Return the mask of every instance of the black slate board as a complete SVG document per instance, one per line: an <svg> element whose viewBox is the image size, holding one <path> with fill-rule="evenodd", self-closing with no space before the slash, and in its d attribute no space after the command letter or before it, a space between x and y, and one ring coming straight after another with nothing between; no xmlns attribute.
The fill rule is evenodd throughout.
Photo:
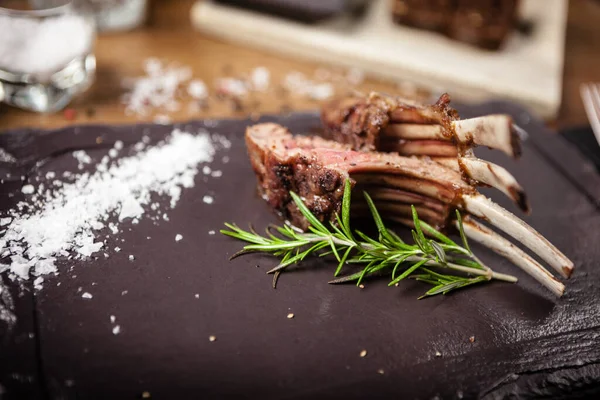
<svg viewBox="0 0 600 400"><path fill-rule="evenodd" d="M524 218L574 260L577 268L562 299L555 299L537 283L504 260L477 246L475 251L501 271L514 273L521 281L516 285L494 283L446 296L416 301L426 288L417 282L407 282L396 288L388 288L385 280L369 281L362 290L352 286L328 286L333 266L311 261L282 276L276 290L271 289L271 278L263 273L276 262L269 257L253 256L227 261L241 244L220 235L209 236L208 230L218 230L225 221L261 226L278 221L255 192L255 179L247 161L242 135L248 121L200 121L179 126L192 131L204 127L227 136L233 141L227 165L215 160L212 168L224 170L222 179L197 180L195 188L185 190L176 209L169 213L170 221L154 225L146 219L122 234L121 252L72 266L64 261L61 275L49 279L43 291L24 293L36 310L22 308L18 313L38 334L27 346L17 346L18 335L3 331L2 353L10 349L12 357L2 359L0 383L10 389L10 373L27 359L32 373L41 372L30 384L28 398L139 398L145 390L154 398L383 398L421 398L586 397L600 394L600 247L598 241L600 234L600 178L576 151L517 106L503 103L492 103L460 108L463 117L493 113L509 112L530 133L522 159L516 162L494 152L482 150L480 156L504 164L529 191L534 215ZM85 147L93 158L99 159L116 139L135 144L147 132L155 142L164 137L173 127L139 125L119 127L76 127L54 132L10 132L0 136L0 146L24 161L19 165L0 162L0 176L9 169L23 171L42 154L51 158L28 174L29 178L74 167L74 160L64 151ZM287 125L295 134L311 131L320 124L315 113L264 118ZM1 211L19 198L15 182L2 186ZM111 333L110 315L115 315L122 330L118 336ZM515 208L495 192L485 191L511 211ZM94 294L92 300L82 300L79 287ZM202 195L214 194L215 204L203 204ZM176 244L174 238L179 232L185 238ZM103 145L94 145L97 136L103 137ZM365 359L358 356L363 348L369 352ZM17 192L11 200L6 193ZM126 257L135 254L134 263Z"/></svg>

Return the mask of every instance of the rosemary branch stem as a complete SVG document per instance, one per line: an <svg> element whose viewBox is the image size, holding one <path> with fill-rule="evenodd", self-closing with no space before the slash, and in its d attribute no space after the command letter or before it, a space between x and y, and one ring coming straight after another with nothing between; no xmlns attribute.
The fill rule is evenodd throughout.
<svg viewBox="0 0 600 400"><path fill-rule="evenodd" d="M426 264L431 266L450 269L474 275L481 276L485 276L489 279L496 279L512 283L517 282L517 278L511 275L495 272L488 268L484 270L467 267L456 264L449 262L442 264L432 260L431 262L427 262ZM409 257L408 261L418 261L421 259L417 258L413 260Z"/></svg>

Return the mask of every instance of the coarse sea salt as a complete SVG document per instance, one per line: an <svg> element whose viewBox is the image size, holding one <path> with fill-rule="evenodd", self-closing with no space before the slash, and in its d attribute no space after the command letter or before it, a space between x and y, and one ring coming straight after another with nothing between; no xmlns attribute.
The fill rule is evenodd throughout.
<svg viewBox="0 0 600 400"><path fill-rule="evenodd" d="M303 96L316 100L324 100L334 95L335 91L333 86L329 83L321 83L315 82L309 79L303 74L299 72L291 72L286 75L283 82L283 86L291 92Z"/></svg>
<svg viewBox="0 0 600 400"><path fill-rule="evenodd" d="M192 77L192 72L190 68L180 66L163 64L159 59L151 58L144 61L144 67L145 75L141 77L133 79L125 79L122 84L129 90L123 97L122 100L126 107L125 113L141 116L145 116L150 115L153 111L158 110L176 111L180 106L178 101L179 97L178 92L181 85Z"/></svg>
<svg viewBox="0 0 600 400"><path fill-rule="evenodd" d="M11 260L4 268L11 278L28 279L31 274L36 277L57 272L57 259L87 259L105 247L104 238L107 232L100 232L105 227L115 234L121 222L143 217L152 202L156 203L156 196L164 197L169 207L175 207L184 189L194 187L194 178L204 162L212 162L216 150L230 147L230 143L225 137L213 136L204 131L194 135L175 129L169 138L155 146L125 158L115 160L109 165L101 163L96 166L96 171L73 174L71 182L56 186L49 184L43 193L43 198L37 201L21 202L5 216L1 216L7 232L0 239L0 253ZM122 144L115 144L115 148L122 148ZM119 248L115 246L114 251L119 252Z"/></svg>
<svg viewBox="0 0 600 400"><path fill-rule="evenodd" d="M94 28L85 17L73 14L50 18L20 18L9 15L0 15L0 68L17 73L27 73L43 78L67 66L69 62L90 52L94 37Z"/></svg>

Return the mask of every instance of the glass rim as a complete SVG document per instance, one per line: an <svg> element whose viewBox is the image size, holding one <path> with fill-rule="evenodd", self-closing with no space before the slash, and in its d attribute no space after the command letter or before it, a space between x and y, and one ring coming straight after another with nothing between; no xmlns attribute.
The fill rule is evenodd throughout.
<svg viewBox="0 0 600 400"><path fill-rule="evenodd" d="M8 8L0 6L0 15L12 16L16 17L27 18L31 18L48 17L55 16L63 14L68 11L72 10L74 0L64 0L64 4L47 8L40 9L26 10L21 10Z"/></svg>

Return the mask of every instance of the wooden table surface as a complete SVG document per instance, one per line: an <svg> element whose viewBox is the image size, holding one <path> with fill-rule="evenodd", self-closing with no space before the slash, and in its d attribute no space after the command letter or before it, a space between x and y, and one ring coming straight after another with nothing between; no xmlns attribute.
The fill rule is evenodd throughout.
<svg viewBox="0 0 600 400"><path fill-rule="evenodd" d="M211 87L215 79L220 77L241 75L258 66L265 66L271 71L271 82L280 82L289 71L298 71L312 76L319 65L247 48L206 37L192 29L189 20L189 12L194 0L154 0L151 4L149 23L143 28L130 32L101 35L97 41L96 51L98 70L95 84L69 106L76 110L76 119L66 119L64 113L46 114L36 114L0 105L0 130L22 127L54 128L75 123L123 123L141 121L137 116L125 115L121 97L124 92L122 85L123 78L141 76L143 61L149 57L155 57L180 63L191 67L195 78L202 79ZM600 2L589 0L570 0L566 45L562 104L559 116L551 125L559 127L588 124L579 94L579 85L584 82L600 80ZM243 110L234 110L228 102L211 101L209 109L191 112L188 106L171 115L174 120L186 120L196 118L237 116L242 117L252 112L266 113L292 109L297 110L315 109L319 103L295 96L280 96L272 91L253 95ZM384 90L388 92L398 91L396 86L367 79L358 89L365 90Z"/></svg>

